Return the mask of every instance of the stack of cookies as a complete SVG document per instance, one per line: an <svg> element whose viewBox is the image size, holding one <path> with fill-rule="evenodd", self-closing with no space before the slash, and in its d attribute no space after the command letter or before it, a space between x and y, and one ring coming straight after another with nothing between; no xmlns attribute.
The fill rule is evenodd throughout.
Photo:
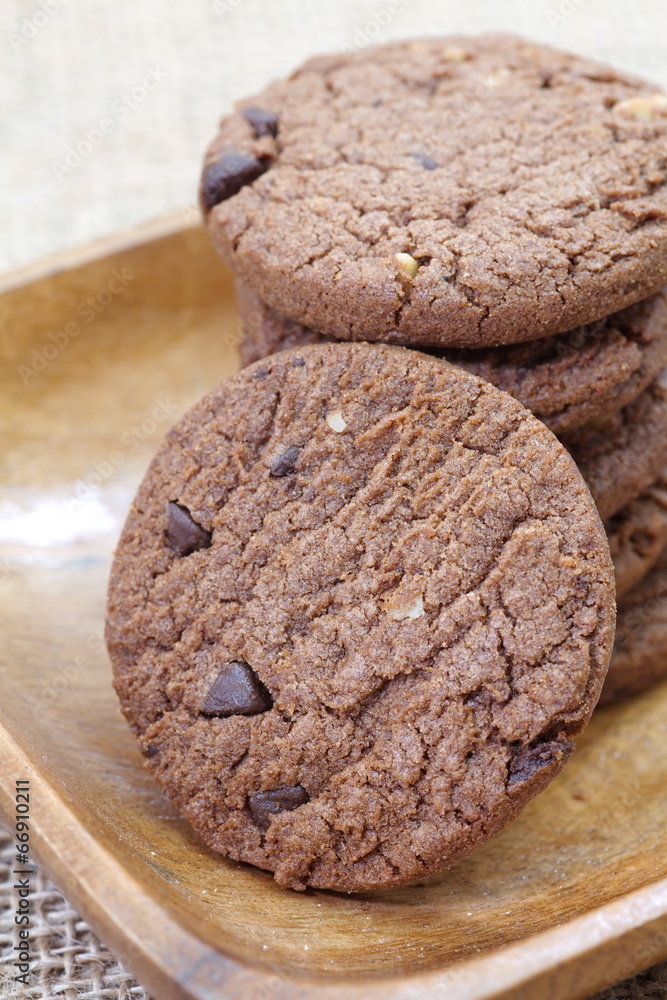
<svg viewBox="0 0 667 1000"><path fill-rule="evenodd" d="M605 694L607 699L637 691L667 665L667 640L659 607L667 591L667 576L658 562L667 544L667 371L667 184L667 97L645 82L590 61L505 36L404 41L361 52L314 59L225 118L207 154L200 197L213 243L236 274L243 333L240 349L244 365L291 347L342 339L412 346L465 369L513 395L561 439L577 462L606 525L614 558L621 624L631 609L634 626L622 628L626 647L614 658ZM658 650L648 658L642 634L647 626L662 639Z"/></svg>
<svg viewBox="0 0 667 1000"><path fill-rule="evenodd" d="M125 524L110 577L107 638L117 694L149 768L207 844L226 855L272 871L281 886L361 891L403 885L441 871L498 832L563 768L604 689L608 699L638 688L665 670L667 556L667 296L667 99L645 84L593 63L507 37L404 42L357 54L316 59L224 120L207 157L200 191L212 240L238 276L245 367L198 403L170 432L146 474ZM620 638L614 655L615 579L622 601Z"/></svg>

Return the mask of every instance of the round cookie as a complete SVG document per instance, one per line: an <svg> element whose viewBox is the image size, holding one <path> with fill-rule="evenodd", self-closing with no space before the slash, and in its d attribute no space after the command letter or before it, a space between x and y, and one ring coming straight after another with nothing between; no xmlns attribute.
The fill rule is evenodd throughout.
<svg viewBox="0 0 667 1000"><path fill-rule="evenodd" d="M619 607L616 639L608 674L599 704L609 704L637 694L667 676L667 554L663 554L656 566L641 583L625 596Z"/></svg>
<svg viewBox="0 0 667 1000"><path fill-rule="evenodd" d="M207 153L201 183L201 203L214 244L231 268L278 314L335 338L456 347L486 347L541 338L596 320L644 298L667 282L667 98L651 85L594 62L511 36L410 40L309 61L286 80L277 82L227 116Z"/></svg>
<svg viewBox="0 0 667 1000"><path fill-rule="evenodd" d="M648 490L627 505L605 525L614 566L616 585L616 595L618 600L640 583L651 570L667 546L667 476L664 470Z"/></svg>
<svg viewBox="0 0 667 1000"><path fill-rule="evenodd" d="M649 487L661 473L667 458L667 370L663 370L656 380L634 401L616 414L581 428L564 437L563 441L575 460L596 502L601 517L606 520L618 513L623 507Z"/></svg>
<svg viewBox="0 0 667 1000"><path fill-rule="evenodd" d="M447 866L497 832L562 768L599 695L611 652L614 624L613 571L603 527L574 462L550 432L512 398L457 368L401 348L336 343L283 352L243 370L197 404L166 437L138 492L119 542L110 582L107 637L120 701L151 770L206 842L224 854L273 871L279 884L301 890L306 885L352 891L404 884Z"/></svg>
<svg viewBox="0 0 667 1000"><path fill-rule="evenodd" d="M512 395L537 416L555 433L565 433L618 411L639 395L667 363L667 293L662 290L643 301L590 326L527 343L483 350L431 349L433 353L483 378ZM237 302L244 332L239 347L242 366L280 350L309 343L327 342L331 340L293 321L282 318L241 281L237 281Z"/></svg>

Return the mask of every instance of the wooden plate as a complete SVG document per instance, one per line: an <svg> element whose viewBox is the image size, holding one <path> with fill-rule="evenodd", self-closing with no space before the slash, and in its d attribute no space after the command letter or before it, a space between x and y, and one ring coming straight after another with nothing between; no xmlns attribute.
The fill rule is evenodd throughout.
<svg viewBox="0 0 667 1000"><path fill-rule="evenodd" d="M242 998L246 1000L385 1000L447 996L448 1000L501 997L575 1000L667 956L667 684L622 707L597 713L566 770L505 832L457 867L416 887L355 896L314 891L298 894L277 888L269 874L220 858L200 844L145 772L110 685L110 669L101 639L106 581L112 549L134 489L163 433L199 396L235 369L236 320L229 277L214 257L203 231L171 221L9 278L2 289L2 494L0 498L0 599L4 639L0 665L0 800L5 820L13 824L15 779L30 779L33 855L122 960L157 998Z"/></svg>

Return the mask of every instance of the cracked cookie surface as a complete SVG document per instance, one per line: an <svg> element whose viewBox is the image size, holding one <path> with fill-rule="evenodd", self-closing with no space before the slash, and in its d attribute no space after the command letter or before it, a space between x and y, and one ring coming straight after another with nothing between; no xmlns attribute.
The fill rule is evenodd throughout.
<svg viewBox="0 0 667 1000"><path fill-rule="evenodd" d="M649 295L667 282L667 99L651 85L591 61L506 35L404 41L354 53L312 59L285 81L276 82L225 119L207 153L201 186L202 204L215 246L232 268L279 314L329 336L460 347L483 347L538 339L595 321ZM272 130L257 127L257 109L272 116Z"/></svg>
<svg viewBox="0 0 667 1000"><path fill-rule="evenodd" d="M456 367L404 348L333 343L283 352L243 370L197 404L168 435L138 491L118 546L110 583L107 637L118 695L150 769L209 846L225 854L273 871L279 884L299 889L306 885L352 891L404 884L446 867L501 829L563 766L598 697L608 664L614 629L613 571L602 523L573 461L548 430L512 398Z"/></svg>
<svg viewBox="0 0 667 1000"><path fill-rule="evenodd" d="M429 351L483 378L512 395L537 416L555 433L565 433L618 411L639 395L667 363L667 292L661 290L641 302L588 326L524 344L478 350L433 349ZM236 281L237 301L243 332L239 345L241 364L246 365L277 351L310 343L324 343L332 340L279 315L262 301L244 282Z"/></svg>

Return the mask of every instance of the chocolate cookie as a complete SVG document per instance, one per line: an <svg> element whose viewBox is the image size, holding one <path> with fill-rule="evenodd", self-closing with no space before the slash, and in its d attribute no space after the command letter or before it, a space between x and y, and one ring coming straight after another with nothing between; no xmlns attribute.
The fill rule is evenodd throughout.
<svg viewBox="0 0 667 1000"><path fill-rule="evenodd" d="M654 683L667 677L667 554L663 554L657 565L641 583L625 596L618 610L618 626L612 658L600 701L601 704L608 704L639 693Z"/></svg>
<svg viewBox="0 0 667 1000"><path fill-rule="evenodd" d="M434 349L430 352L481 377L514 396L556 433L564 433L617 411L636 398L667 363L667 294L662 290L643 301L592 325L551 337L518 345L478 350ZM237 281L237 299L243 330L239 348L243 366L277 351L309 343L327 342L331 340L293 321L282 318L241 281Z"/></svg>
<svg viewBox="0 0 667 1000"><path fill-rule="evenodd" d="M663 370L656 380L633 402L618 413L566 435L563 439L588 484L601 516L605 520L614 516L623 507L649 487L661 473L667 459L667 370Z"/></svg>
<svg viewBox="0 0 667 1000"><path fill-rule="evenodd" d="M237 308L241 324L241 336L238 345L241 367L245 367L277 352L310 344L320 344L336 342L335 338L319 334L295 321L286 319L274 311L255 294L245 282L237 279L235 283Z"/></svg>
<svg viewBox="0 0 667 1000"><path fill-rule="evenodd" d="M225 119L206 156L200 198L214 244L233 270L279 314L337 338L462 347L486 347L541 338L594 321L646 297L667 282L667 98L649 84L599 64L509 36L413 40L311 60L285 81L276 82Z"/></svg>
<svg viewBox="0 0 667 1000"><path fill-rule="evenodd" d="M279 353L237 374L197 404L169 434L144 478L122 533L111 575L107 635L117 692L149 767L206 842L223 853L273 871L280 884L298 889L308 885L354 891L406 883L445 867L499 830L562 768L598 697L611 653L614 623L613 572L603 526L573 461L548 430L512 398L455 367L402 348L337 343Z"/></svg>
<svg viewBox="0 0 667 1000"><path fill-rule="evenodd" d="M626 593L639 584L655 565L667 546L667 475L664 471L648 490L625 507L605 525L607 531L615 572L617 600L622 598Z"/></svg>

